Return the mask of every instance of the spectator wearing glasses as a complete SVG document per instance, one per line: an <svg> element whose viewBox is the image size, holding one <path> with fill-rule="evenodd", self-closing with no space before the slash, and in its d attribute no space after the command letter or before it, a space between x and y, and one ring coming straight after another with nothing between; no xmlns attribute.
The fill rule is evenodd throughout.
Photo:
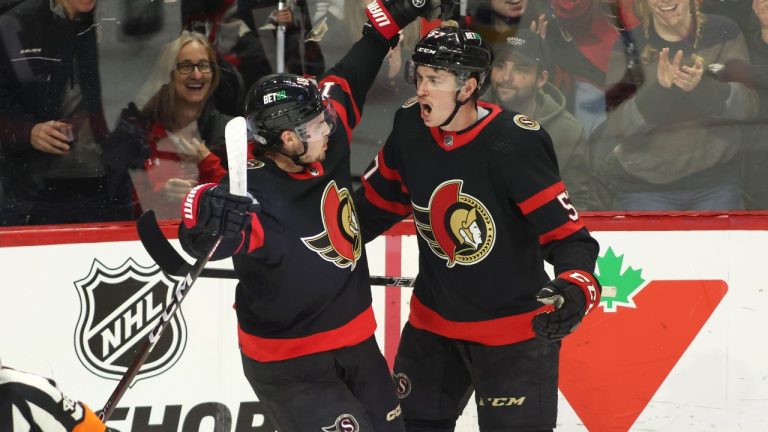
<svg viewBox="0 0 768 432"><path fill-rule="evenodd" d="M0 225L45 224L104 221L115 218L106 187L107 172L100 157L109 132L104 119L98 63L97 30L94 20L95 0L24 0L0 17L0 159L1 187L5 200L0 212Z"/></svg>
<svg viewBox="0 0 768 432"><path fill-rule="evenodd" d="M227 173L221 160L225 159L224 128L230 117L217 111L211 98L220 78L213 49L205 36L199 33L183 31L181 36L164 47L149 80L138 96L135 104L131 103L122 112L112 139L115 151L110 160L124 169L123 181L118 184L125 203L132 194L135 211L153 209L160 218L176 218L181 200L199 182L217 182Z"/></svg>

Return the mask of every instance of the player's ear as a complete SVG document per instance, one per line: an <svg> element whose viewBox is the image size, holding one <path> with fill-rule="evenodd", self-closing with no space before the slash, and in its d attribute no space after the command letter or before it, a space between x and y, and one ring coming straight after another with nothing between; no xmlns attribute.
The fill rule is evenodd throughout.
<svg viewBox="0 0 768 432"><path fill-rule="evenodd" d="M466 79L460 90L460 100L465 100L473 95L477 88L478 84L477 78L473 77L468 77L470 78Z"/></svg>
<svg viewBox="0 0 768 432"><path fill-rule="evenodd" d="M280 138L282 145L284 149L290 149L294 147L298 142L298 138L295 132L288 130L283 130L280 134Z"/></svg>

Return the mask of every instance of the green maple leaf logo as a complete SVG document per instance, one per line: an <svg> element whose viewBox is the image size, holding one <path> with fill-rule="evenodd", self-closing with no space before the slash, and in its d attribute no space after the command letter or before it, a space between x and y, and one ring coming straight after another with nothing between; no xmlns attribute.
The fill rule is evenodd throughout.
<svg viewBox="0 0 768 432"><path fill-rule="evenodd" d="M633 298L639 291L645 281L641 276L642 270L629 267L622 273L622 267L624 255L617 256L610 246L605 254L598 258L596 275L602 287L602 292L600 304L603 308L605 312L616 312L618 306L636 308Z"/></svg>

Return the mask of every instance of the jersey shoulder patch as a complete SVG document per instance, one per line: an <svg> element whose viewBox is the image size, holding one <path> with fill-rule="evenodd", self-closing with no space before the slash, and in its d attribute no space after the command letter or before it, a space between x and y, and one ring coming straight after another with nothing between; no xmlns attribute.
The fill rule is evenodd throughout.
<svg viewBox="0 0 768 432"><path fill-rule="evenodd" d="M257 159L249 159L246 163L247 170L248 169L256 169L261 168L265 166L265 163Z"/></svg>
<svg viewBox="0 0 768 432"><path fill-rule="evenodd" d="M402 106L402 108L407 108L417 103L418 99L418 97L417 96L413 96L405 101Z"/></svg>
<svg viewBox="0 0 768 432"><path fill-rule="evenodd" d="M535 131L539 130L540 126L538 122L527 116L523 114L518 114L513 117L514 123L519 127L523 129Z"/></svg>

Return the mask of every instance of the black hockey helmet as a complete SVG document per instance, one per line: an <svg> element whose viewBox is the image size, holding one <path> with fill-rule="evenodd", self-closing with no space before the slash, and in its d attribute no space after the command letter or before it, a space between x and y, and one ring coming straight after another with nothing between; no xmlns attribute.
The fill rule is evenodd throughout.
<svg viewBox="0 0 768 432"><path fill-rule="evenodd" d="M478 89L481 89L486 80L493 61L492 51L478 33L470 30L453 27L442 27L433 29L424 36L416 45L412 57L413 67L409 73L408 81L415 83L415 68L420 65L447 70L453 72L463 80L473 75L478 81Z"/></svg>
<svg viewBox="0 0 768 432"><path fill-rule="evenodd" d="M279 134L286 130L294 130L303 141L321 138L320 134L326 136L331 134L335 127L335 113L331 105L326 103L322 95L315 84L311 80L294 74L280 73L265 76L254 83L248 93L246 100L245 114L249 131L258 144L267 148L276 146L280 143ZM318 122L309 122L323 114L323 122L328 125L328 129L315 127Z"/></svg>

